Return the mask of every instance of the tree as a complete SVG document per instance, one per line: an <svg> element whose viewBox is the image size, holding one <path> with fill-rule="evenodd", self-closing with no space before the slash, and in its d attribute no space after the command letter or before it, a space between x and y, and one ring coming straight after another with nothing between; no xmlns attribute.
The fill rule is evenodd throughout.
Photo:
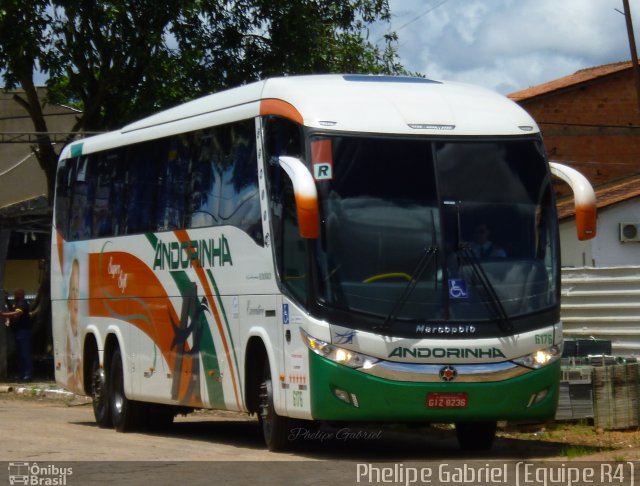
<svg viewBox="0 0 640 486"><path fill-rule="evenodd" d="M53 197L57 160L33 78L36 68L47 76L48 102L72 105L81 110L72 132L88 132L114 129L158 110L201 95L269 76L326 72L403 73L393 47L396 37L393 33L384 36L382 49L368 40L368 26L374 21L389 21L388 0L30 0L0 0L0 70L4 75L6 90L21 86L25 94L13 96L27 111L39 136L34 151L47 178L49 198ZM49 281L45 276L38 293L39 329L47 328Z"/></svg>
<svg viewBox="0 0 640 486"><path fill-rule="evenodd" d="M33 81L33 71L37 68L48 76L48 101L75 105L82 110L72 131L94 131L109 130L168 106L208 93L268 76L328 72L404 73L393 47L396 37L393 33L383 37L383 49L368 40L368 26L375 21L389 21L390 14L387 0L54 0L3 0L0 9L0 30L3 38L0 44L0 68L5 74L6 88L23 87L24 95L14 97L27 110L37 132L47 132L46 123ZM57 157L47 135L38 138L37 157L47 177L50 197L53 193Z"/></svg>
<svg viewBox="0 0 640 486"><path fill-rule="evenodd" d="M44 0L35 0L25 3L18 0L3 0L3 4L0 8L0 30L3 34L0 44L0 69L5 72L6 87L11 88L20 85L24 91L24 97L16 96L16 101L26 109L33 123L36 132L44 133L48 131L46 123L33 79L34 69L48 48L44 34L47 30L48 17L46 13L48 2ZM45 173L48 182L49 194L52 194L53 185L55 178L56 155L49 136L43 135L38 138L37 146L34 151L41 167Z"/></svg>

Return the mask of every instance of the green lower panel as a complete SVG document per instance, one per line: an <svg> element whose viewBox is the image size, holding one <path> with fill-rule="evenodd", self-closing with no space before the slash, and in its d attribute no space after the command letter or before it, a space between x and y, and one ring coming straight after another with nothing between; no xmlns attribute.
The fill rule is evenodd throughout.
<svg viewBox="0 0 640 486"><path fill-rule="evenodd" d="M560 362L515 378L498 382L468 383L422 383L394 381L374 377L328 360L310 351L311 412L315 420L382 421L427 421L444 422L490 420L546 420L554 417L557 404L560 373ZM432 392L465 392L469 398L467 408L447 409L426 408L426 395ZM337 398L334 391L337 387L357 397L358 407ZM545 389L549 390L546 398L528 407L532 394Z"/></svg>

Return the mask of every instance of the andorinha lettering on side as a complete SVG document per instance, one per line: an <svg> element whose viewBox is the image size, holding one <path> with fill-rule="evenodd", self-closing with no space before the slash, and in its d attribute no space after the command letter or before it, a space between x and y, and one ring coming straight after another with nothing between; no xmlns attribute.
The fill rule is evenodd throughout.
<svg viewBox="0 0 640 486"><path fill-rule="evenodd" d="M175 242L166 243L160 240L156 244L153 268L155 270L161 270L168 269L172 270L185 269L190 267L192 261L198 263L200 267L208 267L223 266L227 263L233 265L228 239L223 235L217 239Z"/></svg>

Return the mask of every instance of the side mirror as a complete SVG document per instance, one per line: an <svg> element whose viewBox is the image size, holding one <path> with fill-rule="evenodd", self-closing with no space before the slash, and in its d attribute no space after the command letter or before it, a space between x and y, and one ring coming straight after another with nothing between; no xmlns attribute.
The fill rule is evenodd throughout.
<svg viewBox="0 0 640 486"><path fill-rule="evenodd" d="M311 239L315 239L319 238L320 228L317 189L313 177L305 165L298 158L287 156L280 156L278 159L280 165L289 177L292 182L295 195L296 204L300 235L304 238Z"/></svg>
<svg viewBox="0 0 640 486"><path fill-rule="evenodd" d="M549 162L552 175L556 176L566 182L571 188L574 194L577 236L579 240L588 240L596 237L596 220L597 214L595 194L591 185L587 179L579 172L572 168L556 162Z"/></svg>

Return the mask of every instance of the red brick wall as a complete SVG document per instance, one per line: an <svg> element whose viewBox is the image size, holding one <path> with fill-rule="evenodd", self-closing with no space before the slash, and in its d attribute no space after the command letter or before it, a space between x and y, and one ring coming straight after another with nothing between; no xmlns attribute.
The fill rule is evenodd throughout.
<svg viewBox="0 0 640 486"><path fill-rule="evenodd" d="M541 128L550 160L560 161L577 169L587 176L593 185L600 185L613 179L618 179L636 173L640 173L640 119L632 69L623 71L587 82L577 87L573 87L529 100L519 102L533 117Z"/></svg>

